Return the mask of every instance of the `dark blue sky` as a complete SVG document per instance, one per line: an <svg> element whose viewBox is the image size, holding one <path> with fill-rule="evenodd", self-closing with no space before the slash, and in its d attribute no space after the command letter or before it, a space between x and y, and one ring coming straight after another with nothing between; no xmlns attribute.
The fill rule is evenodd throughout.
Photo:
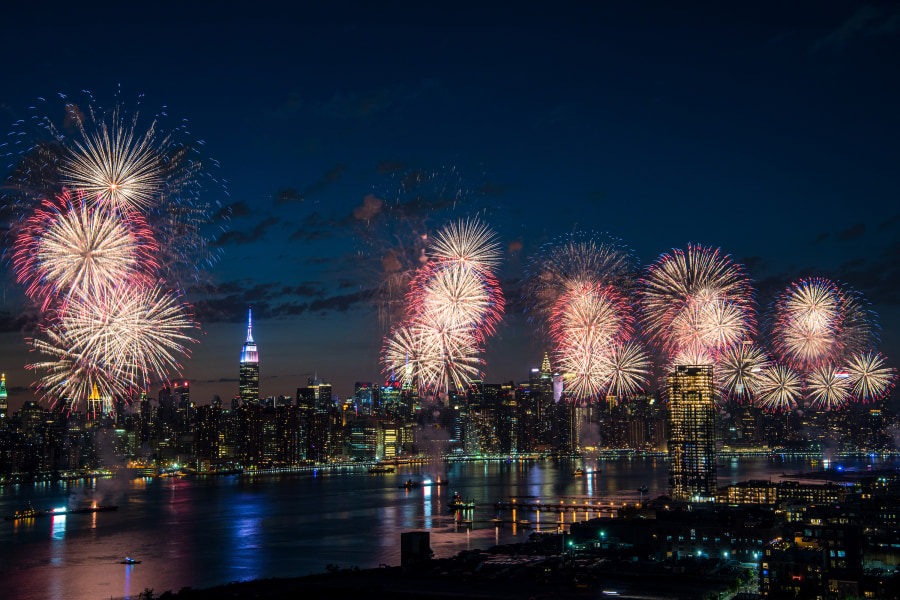
<svg viewBox="0 0 900 600"><path fill-rule="evenodd" d="M204 333L184 369L199 403L236 394L237 365L247 304L254 304L264 395L291 394L316 371L345 396L355 381L376 379L382 326L366 294L380 281L380 260L389 247L452 218L481 212L512 251L501 277L513 283L537 246L574 229L605 231L622 239L645 265L662 252L692 242L718 246L746 264L764 302L784 282L805 275L831 276L863 291L881 317L883 349L895 362L900 353L900 206L900 76L900 3L697 3L687 7L661 2L543 5L553 13L483 6L337 3L307 10L256 4L219 3L212 8L51 5L5 7L1 28L0 122L23 118L37 98L63 93L78 103L83 89L110 105L117 91L126 107L142 93L145 112L166 108L173 120L189 119L192 134L207 141L203 151L219 160L229 195L212 192L206 200L234 205L231 232L219 240L224 254L204 287L190 289L189 300L198 303ZM543 351L514 307L487 347L487 380L523 379ZM0 359L20 402L28 397L24 334L16 324L21 293L7 274ZM358 218L367 194L387 202L421 199L400 216Z"/></svg>

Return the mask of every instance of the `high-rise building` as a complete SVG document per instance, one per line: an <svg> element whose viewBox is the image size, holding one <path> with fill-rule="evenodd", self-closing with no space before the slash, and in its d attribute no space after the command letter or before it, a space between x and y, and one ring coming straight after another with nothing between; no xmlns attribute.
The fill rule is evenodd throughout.
<svg viewBox="0 0 900 600"><path fill-rule="evenodd" d="M8 398L5 379L5 373L0 376L0 420L4 420L7 416L8 410Z"/></svg>
<svg viewBox="0 0 900 600"><path fill-rule="evenodd" d="M375 413L374 400L374 387L372 382L355 382L355 395L356 411L362 415L371 415Z"/></svg>
<svg viewBox="0 0 900 600"><path fill-rule="evenodd" d="M251 404L258 404L259 400L259 363L257 346L252 336L252 308L248 313L248 328L246 341L242 349L240 361L239 392L242 404L246 405Z"/></svg>
<svg viewBox="0 0 900 600"><path fill-rule="evenodd" d="M668 378L667 387L669 410L669 440L668 444L669 462L669 484L673 498L684 501L715 501L717 482L715 445L715 413L713 393L713 366L677 366Z"/></svg>

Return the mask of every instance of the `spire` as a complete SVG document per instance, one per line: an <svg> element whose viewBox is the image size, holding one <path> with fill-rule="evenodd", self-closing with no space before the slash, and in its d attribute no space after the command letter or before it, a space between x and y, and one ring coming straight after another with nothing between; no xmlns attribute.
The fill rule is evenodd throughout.
<svg viewBox="0 0 900 600"><path fill-rule="evenodd" d="M254 343L252 335L252 306L248 310L248 327L246 343Z"/></svg>
<svg viewBox="0 0 900 600"><path fill-rule="evenodd" d="M541 367L542 374L551 374L551 368L548 354L545 351L545 353Z"/></svg>
<svg viewBox="0 0 900 600"><path fill-rule="evenodd" d="M3 399L7 398L7 391L6 387L5 374L1 374L3 375L0 375L0 398L4 398Z"/></svg>

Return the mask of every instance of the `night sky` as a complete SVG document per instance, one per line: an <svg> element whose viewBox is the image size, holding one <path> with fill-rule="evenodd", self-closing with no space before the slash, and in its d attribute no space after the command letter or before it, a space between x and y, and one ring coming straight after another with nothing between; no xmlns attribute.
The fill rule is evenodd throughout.
<svg viewBox="0 0 900 600"><path fill-rule="evenodd" d="M329 3L329 8L302 9L226 2L209 9L162 3L143 10L121 2L100 10L79 2L57 6L23 2L4 8L1 28L0 129L25 116L38 98L63 93L79 104L89 89L98 102L123 105L152 113L163 107L175 123L187 118L191 132L221 167L208 167L228 190L212 187L203 200L231 210L214 242L222 258L196 282L186 282L187 299L196 304L203 331L183 369L198 404L234 397L248 305L253 305L263 396L293 393L316 372L346 397L357 380L379 380L378 353L385 327L369 297L382 278L385 255L456 217L480 215L498 231L509 259L499 273L511 302L506 319L486 346L486 381L523 380L544 354L515 297L527 260L541 244L574 230L608 232L630 246L642 266L664 251L692 242L719 247L747 266L763 304L789 280L814 275L833 277L863 292L881 318L883 351L897 367L900 349L900 4L835 2L707 3L686 7L664 2L545 4L542 11L472 5L416 3ZM29 398L22 292L5 264L0 362L15 407Z"/></svg>

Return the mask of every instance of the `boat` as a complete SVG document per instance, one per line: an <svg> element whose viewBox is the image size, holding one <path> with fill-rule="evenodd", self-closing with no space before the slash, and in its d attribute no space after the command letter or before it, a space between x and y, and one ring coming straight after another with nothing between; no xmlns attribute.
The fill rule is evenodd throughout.
<svg viewBox="0 0 900 600"><path fill-rule="evenodd" d="M115 511L119 507L115 505L106 505L102 506L96 506L77 508L73 508L35 509L29 505L28 509L21 511L17 511L12 515L4 516L5 520L12 521L50 516L64 516L72 514L78 514Z"/></svg>
<svg viewBox="0 0 900 600"><path fill-rule="evenodd" d="M580 468L579 468L575 470L573 474L575 477L579 477L584 475L584 470Z"/></svg>
<svg viewBox="0 0 900 600"><path fill-rule="evenodd" d="M399 488L408 490L420 487L422 487L423 483L416 481L408 480L403 484L397 487Z"/></svg>
<svg viewBox="0 0 900 600"><path fill-rule="evenodd" d="M435 480L426 480L422 482L422 486L440 486L449 484L449 480L444 480L439 479Z"/></svg>
<svg viewBox="0 0 900 600"><path fill-rule="evenodd" d="M473 509L475 506L475 500L463 500L457 491L449 502L448 507L452 510L464 510Z"/></svg>
<svg viewBox="0 0 900 600"><path fill-rule="evenodd" d="M395 469L396 468L392 467L381 465L376 465L369 468L367 472L374 474L379 474L394 473Z"/></svg>
<svg viewBox="0 0 900 600"><path fill-rule="evenodd" d="M142 562L134 559L130 557L125 557L125 559L118 564L122 564L129 565L139 564Z"/></svg>

